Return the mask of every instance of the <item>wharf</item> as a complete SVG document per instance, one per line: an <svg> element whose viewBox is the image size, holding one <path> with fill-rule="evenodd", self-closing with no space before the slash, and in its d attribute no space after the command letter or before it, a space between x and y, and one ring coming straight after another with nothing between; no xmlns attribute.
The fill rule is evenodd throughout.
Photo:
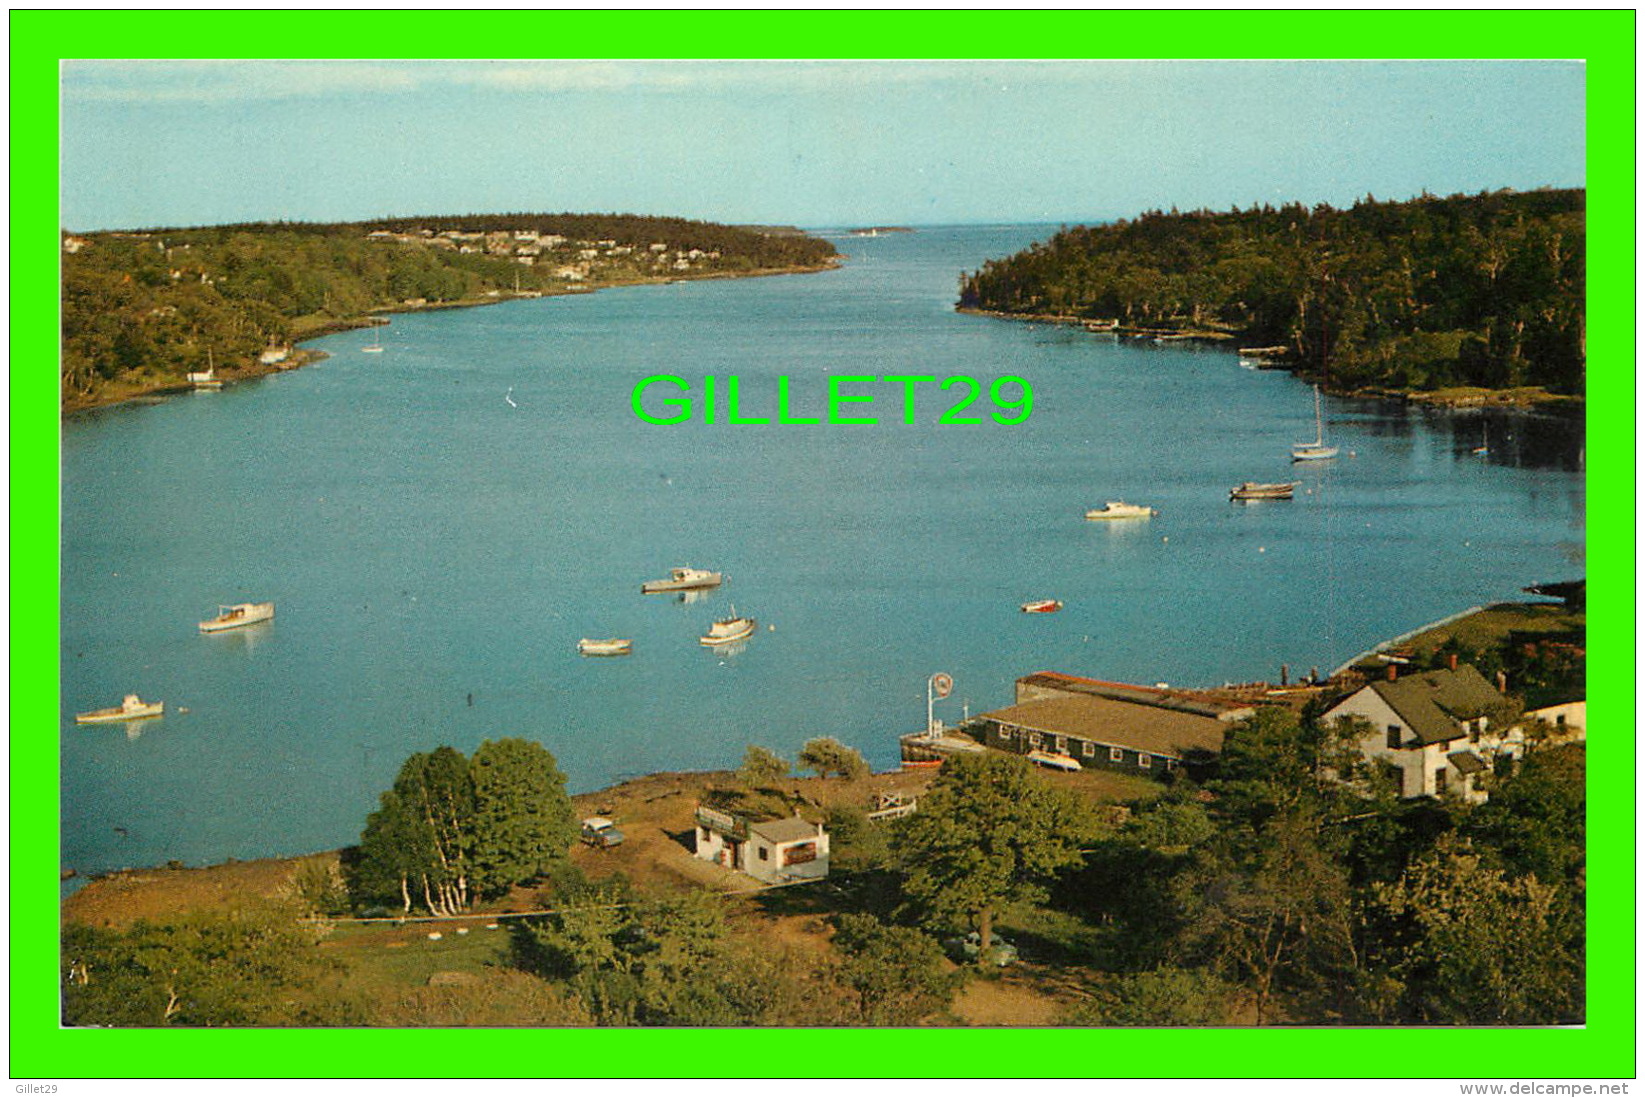
<svg viewBox="0 0 1645 1098"><path fill-rule="evenodd" d="M900 737L901 757L904 767L939 766L945 759L956 755L982 752L986 750L981 744L955 729L940 728L932 731L911 733Z"/></svg>

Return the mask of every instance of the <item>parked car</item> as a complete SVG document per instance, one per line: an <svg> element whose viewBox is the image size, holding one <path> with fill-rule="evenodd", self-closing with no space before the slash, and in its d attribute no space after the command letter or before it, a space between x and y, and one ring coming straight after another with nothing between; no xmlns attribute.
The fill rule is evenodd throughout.
<svg viewBox="0 0 1645 1098"><path fill-rule="evenodd" d="M981 949L981 936L979 931L972 931L967 936L948 939L944 944L950 957L958 962L977 962ZM990 946L987 963L999 967L1007 966L1019 960L1017 947L995 933Z"/></svg>
<svg viewBox="0 0 1645 1098"><path fill-rule="evenodd" d="M607 849L621 844L625 837L621 831L616 828L611 820L603 817L590 817L582 821L581 841L596 848Z"/></svg>

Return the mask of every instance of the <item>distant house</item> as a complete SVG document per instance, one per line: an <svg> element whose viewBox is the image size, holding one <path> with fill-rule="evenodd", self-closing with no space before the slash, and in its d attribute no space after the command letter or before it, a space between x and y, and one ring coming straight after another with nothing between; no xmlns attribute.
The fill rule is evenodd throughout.
<svg viewBox="0 0 1645 1098"><path fill-rule="evenodd" d="M815 824L796 816L770 820L753 821L741 815L699 805L696 811L696 857L728 868L738 870L760 881L772 884L828 877L829 836L821 824Z"/></svg>
<svg viewBox="0 0 1645 1098"><path fill-rule="evenodd" d="M1102 769L1159 777L1183 766L1211 760L1221 749L1228 724L1255 712L1249 706L1217 699L1201 692L1111 682L1042 671L1017 680L1017 705L979 715L975 728L984 746L1025 756L1060 769Z"/></svg>
<svg viewBox="0 0 1645 1098"><path fill-rule="evenodd" d="M1362 687L1328 709L1321 718L1330 723L1358 717L1372 726L1358 741L1364 758L1383 761L1399 771L1401 796L1408 798L1454 794L1476 804L1489 799L1486 791L1478 787L1478 775L1491 771L1496 755L1516 756L1523 751L1523 736L1519 728L1491 728L1488 713L1508 700L1472 666L1463 666L1399 676L1396 665L1388 665L1389 678Z"/></svg>

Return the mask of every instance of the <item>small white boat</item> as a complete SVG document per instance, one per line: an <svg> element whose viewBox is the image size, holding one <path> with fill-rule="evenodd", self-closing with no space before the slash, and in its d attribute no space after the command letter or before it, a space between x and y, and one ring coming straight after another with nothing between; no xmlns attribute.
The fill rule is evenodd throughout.
<svg viewBox="0 0 1645 1098"><path fill-rule="evenodd" d="M207 370L200 372L190 372L186 374L186 379L197 389L221 389L224 383L215 376L214 363L209 347L208 349L208 365Z"/></svg>
<svg viewBox="0 0 1645 1098"><path fill-rule="evenodd" d="M756 631L757 624L755 619L737 616L733 606L731 617L717 620L712 624L708 633L700 638L700 643L706 646L715 647L733 644L749 637Z"/></svg>
<svg viewBox="0 0 1645 1098"><path fill-rule="evenodd" d="M113 707L76 714L76 722L80 724L112 723L159 717L164 713L164 702L145 703L135 694L125 696L121 705Z"/></svg>
<svg viewBox="0 0 1645 1098"><path fill-rule="evenodd" d="M1087 520L1097 520L1147 518L1157 514L1156 510L1148 506L1126 504L1118 501L1108 501L1103 508L1089 510L1084 514Z"/></svg>
<svg viewBox="0 0 1645 1098"><path fill-rule="evenodd" d="M1294 490L1301 482L1275 483L1245 482L1230 490L1230 500L1284 499L1288 500L1293 498Z"/></svg>
<svg viewBox="0 0 1645 1098"><path fill-rule="evenodd" d="M1061 601L1052 599L1030 601L1021 604L1021 611L1025 613L1051 613L1059 611L1064 605Z"/></svg>
<svg viewBox="0 0 1645 1098"><path fill-rule="evenodd" d="M681 566L673 569L669 579L646 581L641 586L641 593L656 593L711 588L721 585L723 578L721 573Z"/></svg>
<svg viewBox="0 0 1645 1098"><path fill-rule="evenodd" d="M216 632L245 626L272 619L275 611L274 605L271 601L262 603L247 603L219 606L218 617L199 623L199 630L204 633Z"/></svg>
<svg viewBox="0 0 1645 1098"><path fill-rule="evenodd" d="M1029 761L1041 766L1067 771L1077 772L1083 769L1081 764L1071 756L1039 750L1033 750L1028 753L1027 757Z"/></svg>
<svg viewBox="0 0 1645 1098"><path fill-rule="evenodd" d="M632 641L628 639L592 639L584 638L579 640L577 648L580 654L587 656L616 656L632 654Z"/></svg>
<svg viewBox="0 0 1645 1098"><path fill-rule="evenodd" d="M1317 384L1314 388L1316 421L1316 439L1310 443L1296 443L1291 448L1292 461L1302 461L1323 460L1336 457L1339 451L1337 447L1325 445L1323 434L1323 424L1321 412L1321 397Z"/></svg>

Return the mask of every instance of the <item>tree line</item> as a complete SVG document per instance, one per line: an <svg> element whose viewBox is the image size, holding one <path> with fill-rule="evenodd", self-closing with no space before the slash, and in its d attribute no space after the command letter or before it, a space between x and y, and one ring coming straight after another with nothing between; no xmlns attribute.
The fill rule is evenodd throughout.
<svg viewBox="0 0 1645 1098"><path fill-rule="evenodd" d="M1385 203L1369 196L1344 210L1325 205L1267 205L1224 212L1157 210L1110 224L1068 228L1012 257L989 261L960 280L960 306L1009 313L1117 320L1132 326L1185 330L1219 329L1237 332L1252 344L1287 347L1286 363L1321 377L1334 388L1388 387L1415 391L1463 385L1503 388L1540 385L1556 393L1582 394L1585 387L1585 190L1549 190L1520 193L1501 191Z"/></svg>

